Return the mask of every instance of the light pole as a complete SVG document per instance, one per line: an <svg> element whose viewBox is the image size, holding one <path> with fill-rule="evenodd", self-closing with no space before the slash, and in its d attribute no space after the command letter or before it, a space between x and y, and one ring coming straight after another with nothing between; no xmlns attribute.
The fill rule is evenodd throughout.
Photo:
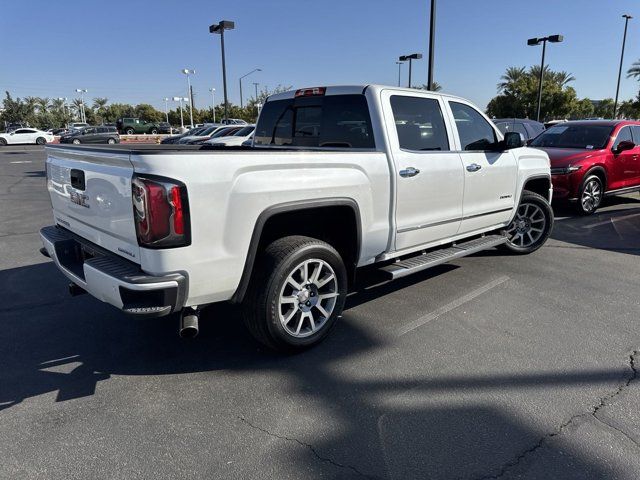
<svg viewBox="0 0 640 480"><path fill-rule="evenodd" d="M225 122L228 118L228 98L227 93L226 70L225 52L224 41L224 30L231 30L235 28L234 22L230 21L223 20L218 24L214 24L209 27L209 33L220 34L221 38L222 67L223 73L223 80L224 102L224 110Z"/></svg>
<svg viewBox="0 0 640 480"><path fill-rule="evenodd" d="M182 73L186 75L187 79L188 87L188 91L190 111L190 125L192 129L194 125L193 122L193 106L192 108L193 100L193 94L190 82L190 76L191 74L195 74L195 70L186 69L182 69Z"/></svg>
<svg viewBox="0 0 640 480"><path fill-rule="evenodd" d="M216 89L214 88L209 88L210 93L211 91L212 97L212 109L213 123L215 123L215 93Z"/></svg>
<svg viewBox="0 0 640 480"><path fill-rule="evenodd" d="M86 118L84 100L84 93L87 93L88 89L76 89L76 92L81 94L81 122L86 123Z"/></svg>
<svg viewBox="0 0 640 480"><path fill-rule="evenodd" d="M175 102L179 102L180 108L181 129L181 131L184 131L183 110L183 102L188 102L189 100L188 98L182 97L173 97L173 101Z"/></svg>
<svg viewBox="0 0 640 480"><path fill-rule="evenodd" d="M243 100L242 85L242 79L250 75L255 72L258 72L263 71L259 68L257 68L244 75L239 78L240 96L240 107L243 108Z"/></svg>
<svg viewBox="0 0 640 480"><path fill-rule="evenodd" d="M431 0L430 17L430 33L429 42L428 65L428 74L427 89L432 92L434 85L433 76L435 40L435 31L436 9L436 0Z"/></svg>
<svg viewBox="0 0 640 480"><path fill-rule="evenodd" d="M400 56L399 59L400 62L409 61L409 69L408 88L411 88L412 66L412 60L417 60L422 58L422 54L419 53L415 53L410 55Z"/></svg>
<svg viewBox="0 0 640 480"><path fill-rule="evenodd" d="M616 92L613 110L613 119L616 119L617 113L617 106L619 94L619 90L623 63L625 47L627 33L628 21L633 17L627 14L622 15L622 17L625 18L625 23L622 46L620 62L617 83Z"/></svg>
<svg viewBox="0 0 640 480"><path fill-rule="evenodd" d="M253 82L253 84L255 88L255 97L254 97L257 104L258 98L258 89L259 83L257 82Z"/></svg>
<svg viewBox="0 0 640 480"><path fill-rule="evenodd" d="M168 104L169 98L165 97L164 100L165 104L165 108L166 122L169 123L168 110Z"/></svg>
<svg viewBox="0 0 640 480"><path fill-rule="evenodd" d="M553 43L559 43L563 41L563 35L553 35L549 36L540 38L532 38L527 40L527 45L531 46L535 46L541 43L543 44L541 65L539 75L538 95L537 114L536 118L539 123L540 119L541 107L542 90L544 67L546 49L546 45L547 41Z"/></svg>
<svg viewBox="0 0 640 480"><path fill-rule="evenodd" d="M398 61L394 62L398 65L398 87L402 86L401 85L401 67L404 63L405 62Z"/></svg>

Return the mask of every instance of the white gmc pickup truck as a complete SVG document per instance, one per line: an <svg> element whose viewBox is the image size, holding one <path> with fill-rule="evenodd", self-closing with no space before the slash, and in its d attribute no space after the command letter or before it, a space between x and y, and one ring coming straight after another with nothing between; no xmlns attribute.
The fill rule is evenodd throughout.
<svg viewBox="0 0 640 480"><path fill-rule="evenodd" d="M347 292L360 267L375 264L391 280L489 248L500 247L514 253L530 253L546 242L552 227L550 160L544 152L524 147L519 134L511 132L504 136L480 110L461 98L423 91L372 85L310 88L274 95L263 105L252 147L197 147L168 145L91 147L87 146L47 146L46 176L56 224L42 229L43 250L71 282L71 294L88 293L132 315L157 316L179 313L181 334L196 335L200 308L215 302L243 303L246 324L257 340L277 350L296 350L316 344L326 336L342 312Z"/></svg>

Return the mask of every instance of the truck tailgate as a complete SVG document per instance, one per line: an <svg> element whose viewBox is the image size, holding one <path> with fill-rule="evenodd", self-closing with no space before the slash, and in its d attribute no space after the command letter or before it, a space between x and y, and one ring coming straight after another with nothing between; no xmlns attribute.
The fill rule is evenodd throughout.
<svg viewBox="0 0 640 480"><path fill-rule="evenodd" d="M70 148L55 146L47 148L47 186L50 196L56 224L116 254L139 263L139 249L136 235L132 202L131 182L133 173L128 151Z"/></svg>

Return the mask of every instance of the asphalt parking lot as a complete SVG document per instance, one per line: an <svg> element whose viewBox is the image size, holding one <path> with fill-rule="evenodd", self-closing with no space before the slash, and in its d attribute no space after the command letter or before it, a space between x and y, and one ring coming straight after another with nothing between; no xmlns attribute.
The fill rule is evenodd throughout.
<svg viewBox="0 0 640 480"><path fill-rule="evenodd" d="M640 195L612 198L598 214L587 218L568 217L560 210L550 242L532 256L514 257L490 251L393 283L378 285L372 278L351 295L343 318L327 342L312 350L289 358L265 352L245 332L236 309L225 306L210 308L202 318L200 336L189 341L179 339L175 319L134 320L88 296L68 297L66 279L39 252L38 228L53 223L45 187L44 152L41 147L11 147L0 151L0 479L167 478L292 479L307 478L452 479L637 478L640 466L640 331Z"/></svg>

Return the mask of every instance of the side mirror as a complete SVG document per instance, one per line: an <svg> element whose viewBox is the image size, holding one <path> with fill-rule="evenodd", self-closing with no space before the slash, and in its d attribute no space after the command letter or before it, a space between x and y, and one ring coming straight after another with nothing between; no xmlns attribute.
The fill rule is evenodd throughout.
<svg viewBox="0 0 640 480"><path fill-rule="evenodd" d="M525 143L521 134L517 132L510 131L504 134L504 146L506 150L511 149L523 147Z"/></svg>
<svg viewBox="0 0 640 480"><path fill-rule="evenodd" d="M613 149L612 150L614 154L618 154L624 151L630 150L634 148L635 148L636 145L631 141L622 141Z"/></svg>

